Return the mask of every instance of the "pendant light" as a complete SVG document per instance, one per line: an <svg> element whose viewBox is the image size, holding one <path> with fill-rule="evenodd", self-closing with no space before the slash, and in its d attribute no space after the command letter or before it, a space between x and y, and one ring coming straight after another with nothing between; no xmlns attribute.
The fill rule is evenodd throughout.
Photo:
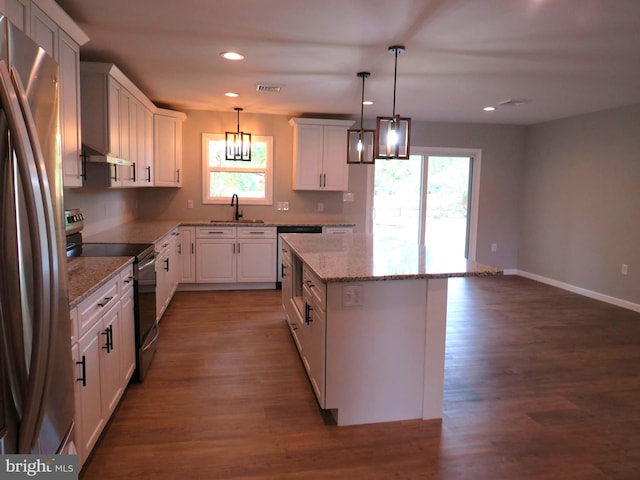
<svg viewBox="0 0 640 480"><path fill-rule="evenodd" d="M240 112L244 109L237 107L233 108L237 113L237 132L225 132L225 142L226 160L237 161L251 161L251 134L240 131L240 125L239 118Z"/></svg>
<svg viewBox="0 0 640 480"><path fill-rule="evenodd" d="M398 55L405 51L405 47L400 45L389 46L388 51L395 55L394 81L393 94L393 112L391 117L376 117L375 143L374 154L376 159L409 159L410 139L410 129L411 119L407 117L401 117L396 114L396 101L397 67Z"/></svg>
<svg viewBox="0 0 640 480"><path fill-rule="evenodd" d="M363 125L364 91L365 79L371 75L370 72L358 72L357 76L362 79L362 92L360 106L361 106L360 129L348 129L348 141L347 164L373 164L375 160L374 153L374 148L375 130L364 130Z"/></svg>

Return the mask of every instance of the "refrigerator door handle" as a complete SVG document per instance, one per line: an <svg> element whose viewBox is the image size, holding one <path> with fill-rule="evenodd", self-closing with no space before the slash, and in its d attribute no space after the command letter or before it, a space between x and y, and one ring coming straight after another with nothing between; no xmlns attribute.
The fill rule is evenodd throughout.
<svg viewBox="0 0 640 480"><path fill-rule="evenodd" d="M57 305L57 298L51 296L54 287L52 276L59 266L55 265L56 259L52 257L50 234L47 227L52 225L49 214L53 211L49 202L49 213L45 206L47 202L41 189L48 189L48 185L40 182L46 179L42 157L37 139L29 135L24 119L33 121L28 105L25 114L24 107L25 100L16 92L15 87L22 87L16 74L10 74L5 61L0 61L0 96L7 118L13 146L17 159L18 171L22 186L29 225L38 225L37 233L48 232L44 235L36 234L30 235L31 256L35 259L42 259L33 263L33 330L31 356L25 397L22 405L16 407L23 413L20 424L18 453L31 453L37 432L40 427L44 414L43 406L47 383L47 363L51 357L50 340L50 324L46 320L47 311L57 312L52 307ZM57 268L52 272L51 267Z"/></svg>

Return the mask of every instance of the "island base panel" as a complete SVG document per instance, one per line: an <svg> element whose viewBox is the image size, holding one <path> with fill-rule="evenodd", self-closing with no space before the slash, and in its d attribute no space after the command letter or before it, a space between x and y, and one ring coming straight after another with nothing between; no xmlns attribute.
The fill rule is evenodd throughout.
<svg viewBox="0 0 640 480"><path fill-rule="evenodd" d="M423 418L423 400L425 373L425 346L431 344L425 341L427 309L427 279L358 282L351 283L328 283L327 291L326 372L326 408L333 409L338 425L348 425ZM361 292L360 306L345 306L345 289L354 286Z"/></svg>

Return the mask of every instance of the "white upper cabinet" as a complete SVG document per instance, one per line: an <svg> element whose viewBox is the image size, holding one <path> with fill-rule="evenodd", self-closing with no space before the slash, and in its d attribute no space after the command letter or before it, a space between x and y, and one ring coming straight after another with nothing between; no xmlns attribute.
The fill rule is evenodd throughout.
<svg viewBox="0 0 640 480"><path fill-rule="evenodd" d="M80 55L79 46L65 31L60 31L58 38L58 49L60 72L60 123L64 187L81 187L83 183L84 170L81 155L81 140L80 65Z"/></svg>
<svg viewBox="0 0 640 480"><path fill-rule="evenodd" d="M293 160L292 189L299 190L344 191L348 190L347 138L347 131L354 121L304 118L293 118L289 121L293 128Z"/></svg>
<svg viewBox="0 0 640 480"><path fill-rule="evenodd" d="M109 157L131 163L131 165L120 165L113 167L108 185L112 187L142 187L153 186L154 155L153 128L153 113L157 110L154 104L113 64L94 62L81 62L81 89L84 100L82 106L83 143L88 153L102 157Z"/></svg>
<svg viewBox="0 0 640 480"><path fill-rule="evenodd" d="M58 49L58 27L54 21L41 9L35 4L31 4L30 37L50 55L54 58L58 59L57 53Z"/></svg>
<svg viewBox="0 0 640 480"><path fill-rule="evenodd" d="M31 0L0 0L0 11L15 25L28 35L30 32L30 25L31 17L30 13L31 5Z"/></svg>
<svg viewBox="0 0 640 480"><path fill-rule="evenodd" d="M89 38L55 2L47 0L0 0L0 10L16 25L58 62L59 66L60 118L60 132L64 187L82 187L84 174L81 154L80 88L79 73L79 47L88 42Z"/></svg>
<svg viewBox="0 0 640 480"><path fill-rule="evenodd" d="M185 113L162 109L157 109L154 115L154 154L155 176L154 185L165 187L182 187L182 123L186 118Z"/></svg>

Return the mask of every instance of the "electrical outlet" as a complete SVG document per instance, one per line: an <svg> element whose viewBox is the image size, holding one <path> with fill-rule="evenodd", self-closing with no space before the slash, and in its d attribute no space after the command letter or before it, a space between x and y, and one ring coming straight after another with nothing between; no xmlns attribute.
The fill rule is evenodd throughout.
<svg viewBox="0 0 640 480"><path fill-rule="evenodd" d="M354 194L351 192L344 192L343 195L343 202L353 202L354 200Z"/></svg>
<svg viewBox="0 0 640 480"><path fill-rule="evenodd" d="M187 204L187 208L192 209L194 208L194 201L190 199L191 200L188 200Z"/></svg>
<svg viewBox="0 0 640 480"><path fill-rule="evenodd" d="M317 207L317 211L319 212L323 212L324 210L324 203L322 202L318 202Z"/></svg>
<svg viewBox="0 0 640 480"><path fill-rule="evenodd" d="M621 267L621 274L623 275L627 275L628 273L628 265L626 264L622 264Z"/></svg>
<svg viewBox="0 0 640 480"><path fill-rule="evenodd" d="M342 289L342 305L345 307L358 306L362 306L363 298L363 291L361 285L344 285Z"/></svg>
<svg viewBox="0 0 640 480"><path fill-rule="evenodd" d="M491 246L491 251L493 252L497 252L497 245L496 243L492 243Z"/></svg>

